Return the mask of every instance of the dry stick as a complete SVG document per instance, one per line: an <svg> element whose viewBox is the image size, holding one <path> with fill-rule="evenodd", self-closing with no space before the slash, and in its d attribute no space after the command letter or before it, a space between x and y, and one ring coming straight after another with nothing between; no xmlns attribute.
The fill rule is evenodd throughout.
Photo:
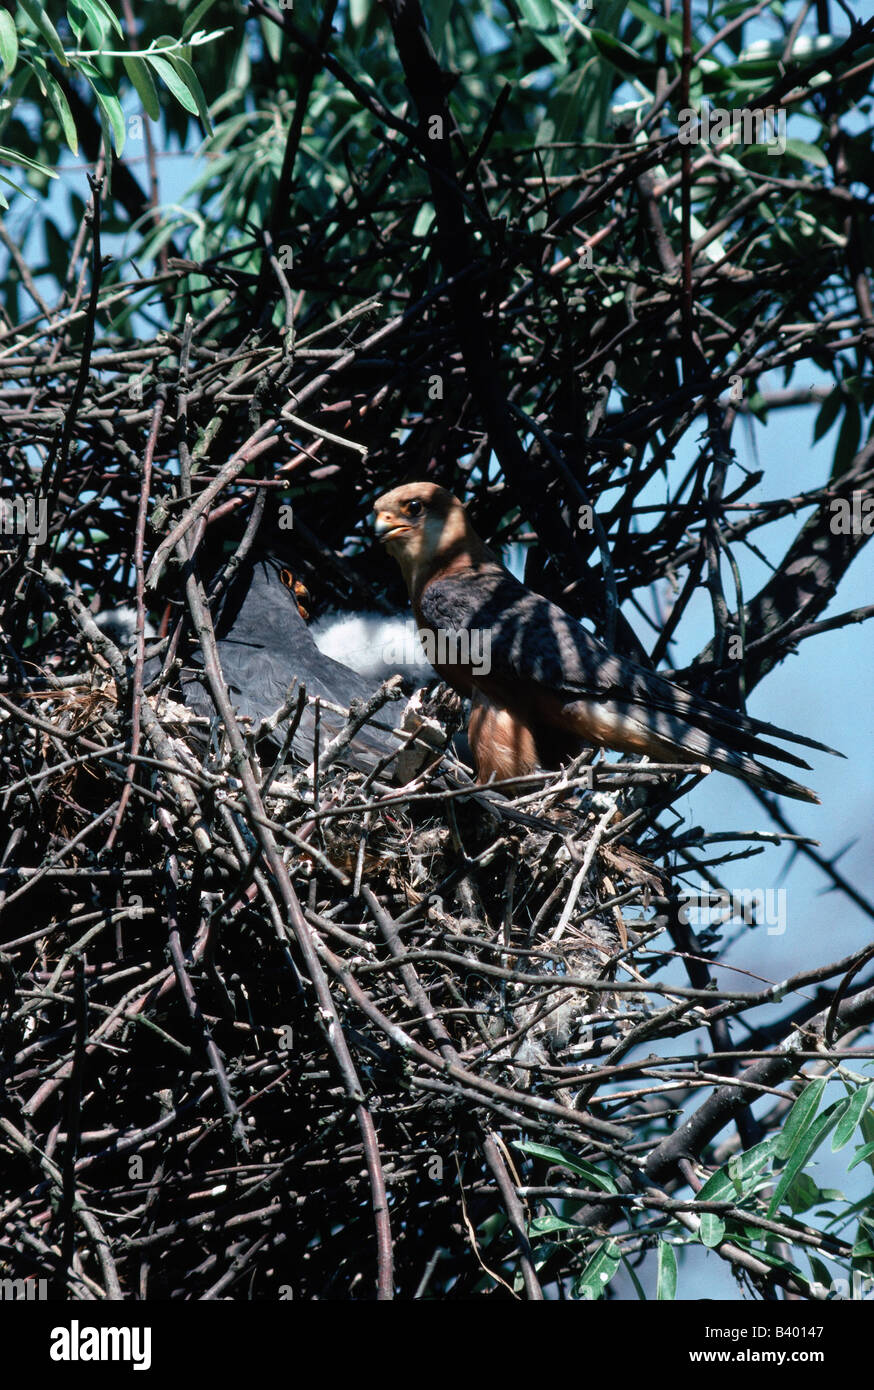
<svg viewBox="0 0 874 1390"><path fill-rule="evenodd" d="M136 525L134 558L136 579L136 652L134 664L130 758L125 775L125 784L121 794L118 811L104 849L110 851L120 828L122 819L131 794L136 766L135 760L140 751L141 712L144 699L143 686L145 609L144 602L144 542L152 473L152 462L163 416L165 403L162 396L156 404L143 462L142 481Z"/></svg>
<svg viewBox="0 0 874 1390"><path fill-rule="evenodd" d="M173 827L168 813L160 810L159 817L171 846L166 861L166 872L168 888L166 897L168 936L170 955L179 989L190 1018L201 1034L208 1062L216 1081L216 1085L230 1123L232 1135L247 1154L249 1148L244 1126L229 1083L223 1060L200 1008L185 961L180 937L177 904L177 897L180 875L178 856L174 843Z"/></svg>
<svg viewBox="0 0 874 1390"><path fill-rule="evenodd" d="M455 178L450 134L455 126L446 99L447 85L427 35L424 18L418 0L385 0L405 79L417 108L420 135L426 151L427 168L437 220L438 247L452 305L455 331L461 348L467 377L491 444L508 478L518 486L522 496L531 492L528 462L512 421L506 389L492 343L490 329L479 291L461 278L476 259L465 219L465 203ZM561 551L571 565L579 562L575 547L561 517L542 508L540 514L547 534L561 538ZM428 141L428 124L439 116L443 138Z"/></svg>
<svg viewBox="0 0 874 1390"><path fill-rule="evenodd" d="M62 849L52 854L46 862L33 872L24 884L7 896L2 904L5 911L14 902L31 891L42 879L49 869L60 864L64 857L81 844L93 831L113 814L117 803L113 804L95 817L80 831L66 843Z"/></svg>
<svg viewBox="0 0 874 1390"><path fill-rule="evenodd" d="M273 198L270 219L267 230L271 243L275 243L287 220L295 162L303 130L313 84L324 60L324 55L330 44L333 21L337 0L329 0L323 9L316 41L316 51L309 52L301 70L296 73L295 105L286 140L282 163ZM267 280L267 258L261 268L256 297L260 303L266 298Z"/></svg>
<svg viewBox="0 0 874 1390"><path fill-rule="evenodd" d="M413 966L409 963L395 923L384 909L370 888L362 886L362 897L370 909L388 945L393 957L401 963L401 975L405 986L445 1059L458 1068L463 1066L448 1031L434 1008ZM518 1243L524 1283L530 1299L537 1302L544 1298L536 1273L534 1258L527 1238L524 1214L506 1172L504 1161L493 1135L487 1134L483 1141L483 1152L487 1163L495 1175L510 1224Z"/></svg>
<svg viewBox="0 0 874 1390"><path fill-rule="evenodd" d="M65 1272L65 1283L72 1267L75 1244L75 1213L76 1191L75 1166L81 1132L82 1072L85 1059L85 1045L88 1025L87 996L84 969L84 957L79 953L76 958L75 985L75 1031L73 1057L66 1089L66 1139L63 1155L63 1187L61 1205L63 1224L61 1236L61 1267Z"/></svg>
<svg viewBox="0 0 874 1390"><path fill-rule="evenodd" d="M445 1016L446 1018L446 1015L442 1015ZM354 941L354 936L353 939ZM551 1121L550 1123L552 1123ZM74 736L75 738L75 735Z"/></svg>
<svg viewBox="0 0 874 1390"><path fill-rule="evenodd" d="M351 702L345 727L322 750L317 750L319 775L323 774L334 764L359 731L386 703L400 699L402 695L402 677L398 675L389 678L365 701L355 699ZM316 770L315 761L304 771L304 779L315 779Z"/></svg>
<svg viewBox="0 0 874 1390"><path fill-rule="evenodd" d="M125 1022L135 1019L150 1004L156 1003L176 985L173 966L167 966L149 979L138 984L119 1001L97 1028L85 1050L90 1054ZM63 1064L55 1077L43 1083L30 1099L22 1106L22 1112L31 1118L54 1093L68 1074L70 1065L69 1061ZM195 962L204 947L196 945L193 954ZM138 995L143 996L134 1005ZM91 1160L85 1159L81 1161L86 1164Z"/></svg>
<svg viewBox="0 0 874 1390"><path fill-rule="evenodd" d="M157 990L155 998L159 998L173 981L172 967L167 967L156 976L135 986L99 1025L86 1046L86 1053L90 1055L96 1051L100 1043L131 1017L126 1012L129 1003L138 994L143 994L143 998L136 1012L142 1011L157 982L162 982L162 987ZM29 1118L33 1117L43 1105L60 1087L70 1072L73 1063L68 1059L58 1069L55 1076L43 1082L35 1093L22 1107L22 1113Z"/></svg>
<svg viewBox="0 0 874 1390"><path fill-rule="evenodd" d="M583 861L575 877L559 922L549 938L550 947L557 945L564 933L572 916L579 893L591 867L592 862L606 828L615 815L617 794L608 797L610 803L598 822L587 842Z"/></svg>
<svg viewBox="0 0 874 1390"><path fill-rule="evenodd" d="M247 558L258 537L265 511L267 498L266 492L262 487L255 490L255 499L241 541L223 568L219 580L210 586L210 597L211 611L215 611L216 605ZM212 523L216 517L213 511L208 519L208 524ZM277 721L281 723L282 715Z"/></svg>
<svg viewBox="0 0 874 1390"><path fill-rule="evenodd" d="M754 1064L736 1078L734 1086L720 1088L673 1134L659 1144L647 1160L647 1172L654 1178L668 1176L680 1158L696 1159L706 1145L735 1115L747 1102L742 1093L745 1081L773 1086L796 1072L795 1051L804 1045L804 1036L823 1036L826 1024L836 1025L829 1018L830 1010L822 1010L806 1021L780 1045L780 1049L766 1060ZM845 1029L857 1027L871 1022L874 1017L874 988L868 988L842 1001L837 1010L837 1022Z"/></svg>
<svg viewBox="0 0 874 1390"><path fill-rule="evenodd" d="M374 1124L364 1096L327 981L316 952L311 931L304 917L287 869L274 837L261 821L266 818L257 783L221 673L214 631L196 577L189 575L186 585L186 595L204 658L204 666L213 700L225 727L243 787L245 800L255 819L255 829L269 867L275 878L294 934L319 1003L319 1017L329 1046L337 1063L347 1095L354 1104L366 1157L377 1234L378 1264L377 1298L382 1302L393 1298L393 1254L385 1183Z"/></svg>
<svg viewBox="0 0 874 1390"><path fill-rule="evenodd" d="M44 467L39 491L47 500L48 512L52 512L62 470L66 466L76 427L76 419L87 385L95 334L102 267L100 230L102 179L96 180L89 173L88 177L91 188L92 274L91 290L87 309L86 328L80 364L69 405L64 415L64 421L58 448L51 451ZM38 563L42 546L37 546L36 558Z"/></svg>
<svg viewBox="0 0 874 1390"><path fill-rule="evenodd" d="M154 588L158 581L169 556L226 486L237 478L251 462L275 446L274 432L278 422L271 418L254 431L198 497L195 502L157 547L145 577L146 588Z"/></svg>
<svg viewBox="0 0 874 1390"><path fill-rule="evenodd" d="M73 1199L73 1209L80 1220L95 1248L106 1283L105 1297L112 1301L122 1301L124 1297L108 1241L99 1222L77 1194ZM57 1188L60 1197L63 1193L64 1179L60 1169L33 1143L6 1118L0 1115L0 1128L20 1152L44 1172L52 1185Z"/></svg>
<svg viewBox="0 0 874 1390"><path fill-rule="evenodd" d="M45 566L42 572L43 581L62 597L63 602L87 638L107 657L119 690L119 703L123 700L128 681L124 658L116 646L96 625L91 616L61 576ZM202 855L208 853L211 845L198 801L185 777L175 773L168 773L168 778L183 811L185 822L192 835L195 846ZM148 700L144 698L141 708L144 731L158 758L171 765L174 761L172 746ZM0 703L5 703L4 697L0 696Z"/></svg>
<svg viewBox="0 0 874 1390"><path fill-rule="evenodd" d="M523 1095L437 1057L411 1037L408 1032L385 1015L373 1002L341 960L322 943L317 941L317 948L353 1000L387 1035L402 1051L415 1057L451 1081L461 1083L482 1096L511 1103L535 1113L553 1117L583 1131L590 1139L601 1144L626 1140L630 1137L628 1130L531 1095ZM416 953L408 953L408 959L418 959ZM543 984L543 976L535 978L535 983ZM563 977L561 982L566 985L570 980Z"/></svg>
<svg viewBox="0 0 874 1390"><path fill-rule="evenodd" d="M509 1176L504 1158L494 1134L489 1133L485 1138L484 1153L487 1164L494 1176L510 1220L510 1225L519 1247L521 1268L529 1301L543 1301L543 1293L537 1277L534 1255L527 1235L525 1214L515 1188Z"/></svg>

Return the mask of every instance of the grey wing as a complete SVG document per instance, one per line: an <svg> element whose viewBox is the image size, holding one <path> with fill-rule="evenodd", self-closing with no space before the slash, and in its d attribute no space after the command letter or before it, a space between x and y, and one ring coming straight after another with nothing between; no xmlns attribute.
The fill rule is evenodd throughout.
<svg viewBox="0 0 874 1390"><path fill-rule="evenodd" d="M284 702L292 681L306 688L307 695L347 709L353 700L367 700L378 686L319 651L289 591L277 582L269 564L261 561L241 577L239 588L231 585L215 619L219 658L231 701L237 713L255 724L275 712ZM392 735L369 724L360 730L342 757L344 762L370 770L380 758L395 750L399 743ZM197 713L217 717L208 688L194 673L202 664L199 651L194 653L189 673L181 678L184 702ZM308 704L293 739L292 752L297 759L310 762L314 753L315 719L312 705ZM344 717L324 708L319 718L321 748L344 727ZM377 719L396 728L402 713L397 703L385 704ZM283 738L284 724L272 736L275 742Z"/></svg>

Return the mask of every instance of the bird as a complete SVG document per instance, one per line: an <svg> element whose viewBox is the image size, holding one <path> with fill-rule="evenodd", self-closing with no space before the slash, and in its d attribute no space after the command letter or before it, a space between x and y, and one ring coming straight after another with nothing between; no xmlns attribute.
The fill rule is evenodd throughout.
<svg viewBox="0 0 874 1390"><path fill-rule="evenodd" d="M400 566L426 653L443 680L471 701L468 736L479 782L508 781L542 768L553 769L592 746L669 762L703 764L776 794L819 804L815 792L758 760L762 755L809 770L808 762L768 741L773 737L834 754L826 745L703 698L627 658L614 653L560 607L526 587L512 575L474 530L463 504L445 488L430 482L409 482L378 497L373 507L375 535Z"/></svg>
<svg viewBox="0 0 874 1390"><path fill-rule="evenodd" d="M378 684L398 673L402 676L406 688L412 690L427 684L433 676L412 622L407 614L357 610L353 612L330 610L310 624L312 634L320 650Z"/></svg>
<svg viewBox="0 0 874 1390"><path fill-rule="evenodd" d="M250 721L253 727L282 707L294 679L307 695L347 710L353 700L367 701L380 685L320 651L305 620L308 592L282 556L263 550L242 562L212 611L221 668L237 715ZM340 761L369 772L379 760L402 746L393 734L368 723L358 731ZM216 721L218 717L208 687L199 679L203 666L200 650L194 647L180 673L179 682L184 703L195 713ZM312 705L307 703L291 745L292 756L299 762L311 763L314 751L315 719ZM321 704L319 749L344 728L345 718ZM375 718L393 728L400 728L403 716L402 701L384 704ZM147 685L160 671L160 661L152 661L144 673ZM269 736L272 742L281 742L286 728L284 721Z"/></svg>
<svg viewBox="0 0 874 1390"><path fill-rule="evenodd" d="M289 562L272 547L261 545L243 561L214 605L212 615L220 664L235 712L253 728L283 707L293 681L310 697L292 738L291 759L305 765L313 762L316 722L311 699L320 697L319 742L320 758L328 742L344 728L346 717L329 706L347 710L354 701L367 702L393 673L400 675L406 699L388 701L353 737L337 758L338 764L368 773L389 758L380 775L401 784L408 783L442 754L450 737L461 760L469 756L467 740L455 731L460 719L452 693L433 687L427 666L406 659L406 633L396 619L382 618L375 628L366 614L362 627L337 617L317 628L307 624L310 595ZM195 714L208 718L214 728L219 718L208 685L201 680L203 665L200 649L194 645L178 677L183 703ZM350 636L357 642L363 635L371 641L371 652L351 651L348 665L320 648L319 641L339 652L347 649ZM281 745L289 722L285 719L264 735L270 743ZM160 674L162 661L154 657L145 664L144 681L147 686Z"/></svg>

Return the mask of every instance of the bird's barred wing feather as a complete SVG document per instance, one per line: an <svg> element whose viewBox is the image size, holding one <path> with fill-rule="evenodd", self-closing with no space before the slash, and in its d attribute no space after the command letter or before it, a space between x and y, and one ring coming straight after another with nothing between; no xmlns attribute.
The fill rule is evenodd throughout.
<svg viewBox="0 0 874 1390"><path fill-rule="evenodd" d="M601 707L627 729L638 729L641 745L647 734L677 749L685 757L701 758L777 790L811 799L812 793L753 761L750 754L763 754L806 769L807 762L766 740L764 734L825 751L833 751L817 741L736 712L695 695L609 651L580 624L548 600L529 591L497 564L435 578L425 589L420 601L421 615L430 628L479 629L488 634L490 646L490 689L503 690L509 706L521 699L548 721L571 717L576 703Z"/></svg>

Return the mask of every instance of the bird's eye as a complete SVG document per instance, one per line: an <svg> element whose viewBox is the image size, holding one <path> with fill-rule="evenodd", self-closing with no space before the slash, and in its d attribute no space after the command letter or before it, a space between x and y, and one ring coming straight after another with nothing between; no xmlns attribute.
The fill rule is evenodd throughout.
<svg viewBox="0 0 874 1390"><path fill-rule="evenodd" d="M295 584L295 579L293 574L288 568L282 568L279 572L279 577L282 584L293 592Z"/></svg>
<svg viewBox="0 0 874 1390"><path fill-rule="evenodd" d="M423 505L420 500L412 499L407 505L407 512L409 516L414 517L420 515L423 510Z"/></svg>

